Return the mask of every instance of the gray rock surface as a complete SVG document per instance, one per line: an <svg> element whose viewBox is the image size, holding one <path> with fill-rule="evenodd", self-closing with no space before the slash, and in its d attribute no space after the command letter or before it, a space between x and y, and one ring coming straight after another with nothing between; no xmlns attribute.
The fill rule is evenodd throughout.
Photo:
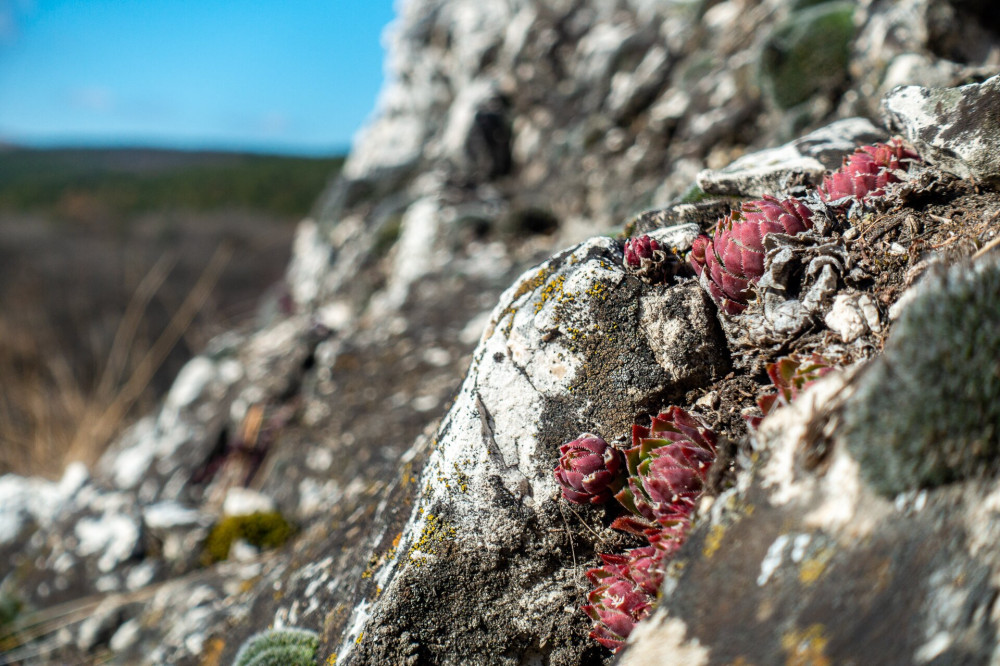
<svg viewBox="0 0 1000 666"><path fill-rule="evenodd" d="M885 131L863 118L850 118L833 123L777 148L767 149L743 156L722 169L701 171L697 178L698 186L706 193L758 198L766 194L776 196L801 192L805 186L817 186L827 172L840 166L840 159L859 146L887 138Z"/></svg>
<svg viewBox="0 0 1000 666"><path fill-rule="evenodd" d="M903 86L892 91L884 100L883 111L887 125L907 138L930 161L940 168L963 178L969 177L994 184L1000 182L1000 82L1000 76L995 76L980 84L971 84L957 88L926 88L915 86Z"/></svg>

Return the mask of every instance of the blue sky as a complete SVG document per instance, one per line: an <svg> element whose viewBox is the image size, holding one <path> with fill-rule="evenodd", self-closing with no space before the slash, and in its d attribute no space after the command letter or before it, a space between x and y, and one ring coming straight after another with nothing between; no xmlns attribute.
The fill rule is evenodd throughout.
<svg viewBox="0 0 1000 666"><path fill-rule="evenodd" d="M392 0L0 0L0 142L40 145L132 145L321 154L344 149L372 109L383 78L381 32L393 15Z"/></svg>

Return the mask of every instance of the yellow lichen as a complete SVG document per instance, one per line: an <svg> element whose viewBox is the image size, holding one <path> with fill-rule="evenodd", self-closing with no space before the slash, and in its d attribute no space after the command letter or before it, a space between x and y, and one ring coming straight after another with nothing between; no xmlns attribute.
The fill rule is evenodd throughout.
<svg viewBox="0 0 1000 666"><path fill-rule="evenodd" d="M824 654L829 639L825 636L823 624L814 624L801 631L794 630L784 634L781 639L782 647L786 654L785 666L829 666L832 661Z"/></svg>
<svg viewBox="0 0 1000 666"><path fill-rule="evenodd" d="M221 656L226 644L225 640L219 637L212 637L203 647L199 666L218 666Z"/></svg>
<svg viewBox="0 0 1000 666"><path fill-rule="evenodd" d="M410 562L417 566L421 566L424 562L424 558L419 555L436 555L440 553L444 544L455 539L457 531L449 522L442 520L434 514L427 514L426 521L420 536L410 549L408 553Z"/></svg>
<svg viewBox="0 0 1000 666"><path fill-rule="evenodd" d="M705 540L703 551L704 558L711 559L721 546L722 541L725 533L725 526L721 525L714 525L710 530Z"/></svg>
<svg viewBox="0 0 1000 666"><path fill-rule="evenodd" d="M818 580L825 570L827 565L833 554L830 549L822 549L814 555L803 560L800 566L799 573L799 579L805 585L810 585Z"/></svg>

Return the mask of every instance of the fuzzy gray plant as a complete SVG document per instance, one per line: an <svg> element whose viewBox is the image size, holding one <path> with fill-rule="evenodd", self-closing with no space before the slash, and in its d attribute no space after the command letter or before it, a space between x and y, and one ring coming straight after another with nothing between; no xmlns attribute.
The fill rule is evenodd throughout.
<svg viewBox="0 0 1000 666"><path fill-rule="evenodd" d="M995 253L972 263L957 264L924 280L919 295L904 309L881 356L857 378L856 390L844 404L844 438L869 482L882 493L889 495L911 489L935 486L981 473L992 473L1000 469L1000 275L1000 257Z"/></svg>
<svg viewBox="0 0 1000 666"><path fill-rule="evenodd" d="M315 666L315 654L319 645L319 638L317 633L310 630L298 628L286 628L269 630L255 634L245 641L236 655L233 666Z"/></svg>

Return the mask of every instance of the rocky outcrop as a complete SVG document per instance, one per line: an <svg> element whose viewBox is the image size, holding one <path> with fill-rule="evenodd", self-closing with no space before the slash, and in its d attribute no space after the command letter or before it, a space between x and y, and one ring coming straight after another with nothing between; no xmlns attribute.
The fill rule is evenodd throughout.
<svg viewBox="0 0 1000 666"><path fill-rule="evenodd" d="M0 590L0 610L12 608L6 661L229 664L246 639L269 627L301 627L319 633L318 663L608 663L612 655L587 637L585 571L599 564L595 553L622 553L640 541L611 527L613 506L572 506L560 498L552 473L560 444L587 430L619 446L631 427L672 404L698 413L722 438L688 542L669 564L657 611L635 631L624 662L703 663L850 658L860 661L975 661L994 652L991 469L995 431L968 426L920 442L882 421L882 404L862 396L911 396L929 368L897 385L894 367L933 368L950 353L950 332L931 358L912 364L905 331L938 312L928 299L980 292L978 278L919 279L938 264L974 262L962 275L991 275L1000 204L986 152L993 121L978 104L957 101L961 131L930 131L935 112L902 88L885 99L886 121L878 116L880 97L900 84L944 87L984 78L999 39L993 24L953 19L984 12L974 3L913 0L903 3L643 2L494 3L416 0L404 4L390 40L390 79L375 115L312 219L301 224L287 278L289 298L255 329L225 334L185 368L159 410L133 426L91 472L73 466L60 482L0 478L0 556L13 563ZM753 302L737 317L722 313L683 260L694 239L744 197L766 195L808 198L815 220L810 233L763 238L767 257ZM857 145L888 136L885 125L907 134L925 159L876 200L842 206L808 194ZM841 368L750 433L766 365L792 352L821 352ZM954 317L979 331L972 361L985 392L963 397L973 418L992 419L992 313ZM656 238L672 268L649 281L623 265L622 239L616 227ZM963 101L989 94L993 81L928 95ZM878 654L862 652L890 626L907 626ZM950 381L908 403L939 408ZM874 449L874 423L894 435L898 444Z"/></svg>

